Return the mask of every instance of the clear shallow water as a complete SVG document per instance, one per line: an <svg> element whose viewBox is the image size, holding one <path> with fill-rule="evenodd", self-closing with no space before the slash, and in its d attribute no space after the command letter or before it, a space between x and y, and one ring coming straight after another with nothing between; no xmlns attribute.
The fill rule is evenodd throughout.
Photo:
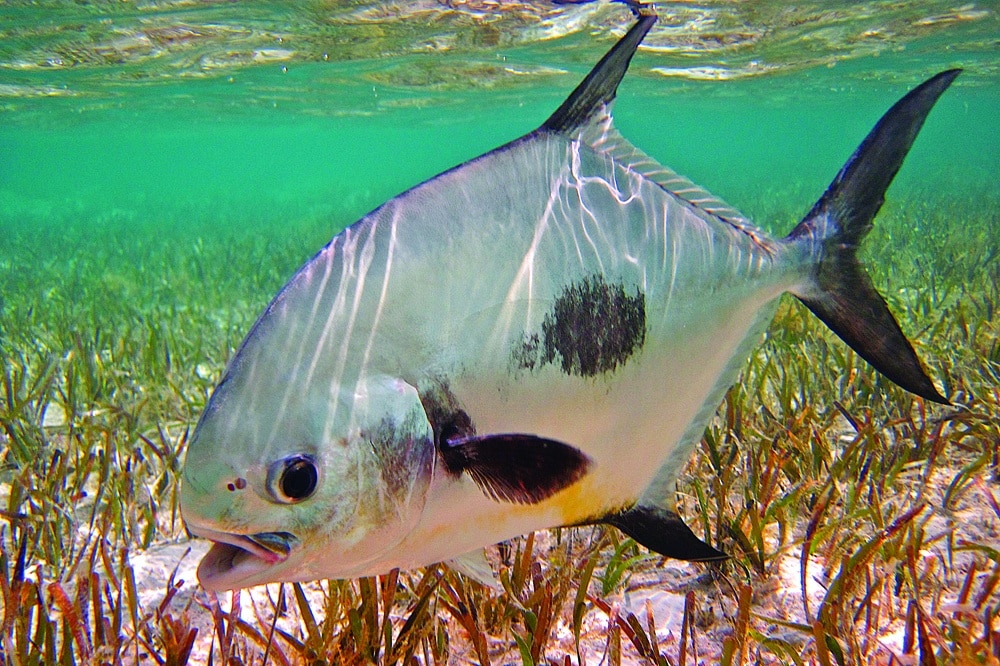
<svg viewBox="0 0 1000 666"><path fill-rule="evenodd" d="M28 551L28 570L52 580L78 569L72 554L53 554L52 540L74 542L87 507L48 512L71 497L98 497L102 515L124 515L108 543L144 546L182 533L168 459L151 441L184 442L226 360L281 283L339 229L405 188L535 128L554 110L630 20L623 8L600 4L560 9L547 5L440 2L98 2L85 5L65 1L0 3L0 369L7 384L0 382L0 420L16 433L40 431L37 438L0 434L0 500L7 516L39 515L54 532ZM768 1L664 5L663 21L636 59L620 91L615 117L622 132L645 151L726 199L766 227L783 233L809 208L879 116L908 89L939 70L961 65L966 71L938 103L890 192L865 254L885 296L948 396L995 423L997 278L1000 252L1000 8L995 1L957 7L945 2L796 3ZM886 510L904 511L906 491L876 475L870 489L834 530L871 534L866 504L886 491ZM801 332L786 319L773 336L789 375L814 360L783 351L807 349L826 359L845 353L843 345L799 347ZM990 545L977 516L990 515L982 499L946 541ZM949 554L924 580L965 581L964 564ZM50 474L64 446L79 468L67 476L77 494ZM836 392L799 380L804 404L815 398L831 412ZM895 421L906 402L887 404L879 395L874 421ZM858 415L868 411L867 380L850 384ZM19 528L0 526L5 554L18 552ZM814 561L811 576L839 580L840 549L822 574ZM884 596L897 609L913 608L898 585ZM14 501L17 479L27 479L36 499ZM964 446L947 447L957 469L972 455ZM897 561L890 559L871 577L892 582ZM100 475L81 461L96 457L116 462ZM780 617L801 623L783 591ZM822 470L817 493L842 483ZM214 630L206 619L198 638L210 642ZM89 484L107 478L104 499ZM151 584L158 605L166 582ZM832 361L816 363L815 380ZM13 445L23 439L40 449Z"/></svg>
<svg viewBox="0 0 1000 666"><path fill-rule="evenodd" d="M32 270L29 262L4 250L4 231L28 234L47 225L111 234L118 224L189 238L220 232L295 239L284 277L337 231L392 195L454 165L532 130L549 115L630 22L627 9L606 3L561 7L545 3L420 2L102 3L5 3L0 9L0 253L2 270ZM964 5L927 1L805 4L712 2L661 6L661 18L620 89L615 113L619 127L634 143L775 231L785 231L807 210L880 115L908 89L936 71L961 65L966 71L935 109L889 196L959 201L964 215L993 215L980 201L994 201L1000 164L1000 5L987 2ZM49 260L72 259L74 246L56 243L38 249Z"/></svg>

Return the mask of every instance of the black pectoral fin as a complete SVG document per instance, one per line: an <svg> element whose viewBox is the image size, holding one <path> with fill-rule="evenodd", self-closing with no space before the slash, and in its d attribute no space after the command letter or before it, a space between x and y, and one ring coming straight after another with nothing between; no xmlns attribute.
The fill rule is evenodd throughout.
<svg viewBox="0 0 1000 666"><path fill-rule="evenodd" d="M653 551L665 556L681 560L707 562L727 560L728 555L716 549L698 538L676 513L659 507L637 505L631 509L606 517L601 521L616 527L640 544Z"/></svg>
<svg viewBox="0 0 1000 666"><path fill-rule="evenodd" d="M495 434L452 438L440 446L446 467L453 473L466 473L489 496L498 501L522 504L534 504L546 499L580 479L589 470L590 458L576 448L554 440L526 434Z"/></svg>

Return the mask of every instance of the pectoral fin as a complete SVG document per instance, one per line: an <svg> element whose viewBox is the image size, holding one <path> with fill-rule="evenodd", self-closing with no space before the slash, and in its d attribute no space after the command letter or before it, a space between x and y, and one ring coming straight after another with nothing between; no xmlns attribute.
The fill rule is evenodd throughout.
<svg viewBox="0 0 1000 666"><path fill-rule="evenodd" d="M601 522L613 525L640 544L657 553L680 560L708 562L726 560L728 556L698 538L676 513L665 508L643 505L637 505L625 511L605 517Z"/></svg>
<svg viewBox="0 0 1000 666"><path fill-rule="evenodd" d="M589 470L590 458L576 448L557 441L532 435L518 434L493 434L450 438L439 446L447 470L456 474L465 473L490 497L498 501L522 504L534 504L542 501L579 480Z"/></svg>

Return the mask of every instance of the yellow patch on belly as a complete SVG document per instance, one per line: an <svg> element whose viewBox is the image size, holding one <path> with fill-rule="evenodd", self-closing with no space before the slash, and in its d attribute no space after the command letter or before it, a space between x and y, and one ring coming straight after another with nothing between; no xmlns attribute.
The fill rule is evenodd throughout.
<svg viewBox="0 0 1000 666"><path fill-rule="evenodd" d="M543 503L546 508L556 509L562 516L561 525L572 525L589 522L615 512L634 502L635 498L621 497L619 492L615 492L609 484L591 474L569 487L557 493Z"/></svg>

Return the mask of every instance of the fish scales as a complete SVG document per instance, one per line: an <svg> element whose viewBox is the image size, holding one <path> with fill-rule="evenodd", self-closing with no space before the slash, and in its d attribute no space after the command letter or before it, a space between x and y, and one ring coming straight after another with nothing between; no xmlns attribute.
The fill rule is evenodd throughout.
<svg viewBox="0 0 1000 666"><path fill-rule="evenodd" d="M477 575L463 554L534 529L601 522L612 524L657 552L684 559L715 560L725 556L693 535L672 511L672 485L719 403L769 324L781 295L791 291L882 372L927 399L943 401L853 255L860 240L929 109L958 72L932 78L890 110L802 223L785 239L770 239L735 210L633 147L613 128L609 106L637 45L656 17L643 16L542 128L427 181L392 199L340 234L300 269L263 313L225 371L197 427L185 461L181 508L190 532L216 541L198 572L205 588L224 589L267 582L370 575L448 560Z"/></svg>
<svg viewBox="0 0 1000 666"><path fill-rule="evenodd" d="M246 386L237 388L252 408L232 412L243 428L256 421L269 432L265 456L276 452L288 435L275 424L323 421L320 439L329 440L346 404L337 394L352 387L363 373L403 377L416 385L421 375L452 377L460 395L469 395L468 408L475 423L494 432L524 430L583 445L592 456L613 455L617 440L638 435L652 415L630 413L628 395L657 395L652 411L662 411L661 403L689 416L709 398L706 387L697 387L714 352L725 360L736 342L747 336L761 306L779 295L803 273L802 263L775 263L775 249L762 246L713 216L683 203L653 182L561 136L516 144L490 157L501 162L489 172L450 174L467 198L507 212L503 216L471 221L469 204L450 199L450 182L427 184L367 217L341 242L332 243L291 282L268 314L271 326L290 333L277 339L260 331L242 349L239 370L248 369ZM527 334L537 333L563 287L593 276L640 291L645 303L649 344L623 371L627 375L582 379L550 365L533 372L518 366L512 356ZM575 414L577 402L612 412L592 424L593 417L553 418L552 414ZM497 172L521 174L511 187L498 187ZM545 163L578 163L574 169L545 174ZM323 385L310 402L300 395L302 386ZM275 386L286 387L280 403L270 401ZM683 396L674 396L662 377L683 388ZM698 359L691 367L679 367L675 359ZM635 381L627 377L632 366L643 371ZM407 208L406 223L399 221L398 208ZM364 358L356 367L346 364L349 358ZM657 438L666 452L674 443ZM599 215L603 232L591 229Z"/></svg>

